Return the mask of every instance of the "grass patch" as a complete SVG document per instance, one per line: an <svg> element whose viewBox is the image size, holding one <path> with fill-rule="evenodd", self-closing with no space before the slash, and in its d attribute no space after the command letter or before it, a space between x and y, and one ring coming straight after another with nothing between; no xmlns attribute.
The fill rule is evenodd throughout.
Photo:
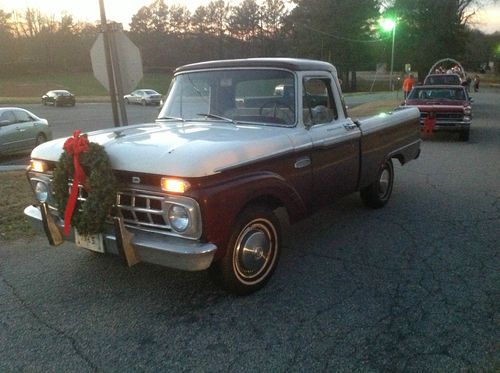
<svg viewBox="0 0 500 373"><path fill-rule="evenodd" d="M23 213L25 207L34 202L34 197L28 182L24 171L14 171L12 172L0 172L0 196L3 196L0 200L0 241L5 240L13 240L21 238L29 238L34 236L38 233L32 227Z"/></svg>
<svg viewBox="0 0 500 373"><path fill-rule="evenodd" d="M79 102L85 102L79 99L87 97L91 98L108 96L108 92L95 78L91 72L84 72L82 73L53 73L45 75L24 75L12 77L0 77L0 99L2 103L14 103L16 98L22 98L39 102L41 96L49 90L58 89L66 89L72 92L76 95ZM165 95L172 77L170 74L160 73L146 73L137 88L152 88Z"/></svg>

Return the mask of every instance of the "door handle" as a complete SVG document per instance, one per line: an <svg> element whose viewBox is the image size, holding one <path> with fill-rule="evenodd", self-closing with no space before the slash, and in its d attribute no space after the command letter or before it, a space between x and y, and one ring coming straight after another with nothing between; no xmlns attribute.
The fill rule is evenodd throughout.
<svg viewBox="0 0 500 373"><path fill-rule="evenodd" d="M307 155L296 160L294 167L297 169L306 167L310 165L311 163L311 159Z"/></svg>
<svg viewBox="0 0 500 373"><path fill-rule="evenodd" d="M345 123L344 126L345 129L348 130L352 130L357 128L357 125L353 123Z"/></svg>

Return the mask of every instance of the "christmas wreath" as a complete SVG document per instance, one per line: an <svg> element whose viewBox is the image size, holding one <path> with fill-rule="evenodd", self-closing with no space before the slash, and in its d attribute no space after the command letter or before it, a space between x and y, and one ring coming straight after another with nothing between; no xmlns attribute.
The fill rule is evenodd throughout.
<svg viewBox="0 0 500 373"><path fill-rule="evenodd" d="M79 234L94 234L103 232L106 218L116 200L116 182L108 156L103 147L98 144L89 142L86 135L81 135L79 131L75 131L73 137L67 139L64 145L64 150L54 171L54 176L52 185L59 212L64 218L65 222L64 233L68 237L70 229L70 225L76 228ZM85 191L86 201L77 206L78 184L82 185ZM72 182L71 192L68 186L68 182Z"/></svg>

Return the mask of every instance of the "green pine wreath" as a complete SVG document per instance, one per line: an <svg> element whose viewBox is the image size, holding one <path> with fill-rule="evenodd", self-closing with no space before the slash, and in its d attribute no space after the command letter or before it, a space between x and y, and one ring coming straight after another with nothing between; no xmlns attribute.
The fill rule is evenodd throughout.
<svg viewBox="0 0 500 373"><path fill-rule="evenodd" d="M71 221L71 226L76 228L79 234L86 235L100 233L104 231L105 221L116 201L117 183L107 154L102 146L91 142L89 145L89 150L80 154L80 163L86 175L86 184L89 188L86 201L77 203ZM65 150L60 157L59 161L54 171L52 186L60 216L64 216L65 211L69 196L69 188L68 183L72 178L74 173L73 158Z"/></svg>

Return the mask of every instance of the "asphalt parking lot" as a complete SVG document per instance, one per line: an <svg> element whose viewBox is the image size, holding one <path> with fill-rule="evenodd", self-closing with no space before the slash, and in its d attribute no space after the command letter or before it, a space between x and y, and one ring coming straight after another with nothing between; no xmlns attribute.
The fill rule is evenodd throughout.
<svg viewBox="0 0 500 373"><path fill-rule="evenodd" d="M427 372L498 371L500 367L500 143L500 90L489 89L475 95L474 118L470 142L458 142L457 135L441 134L423 142L421 158L404 166L395 165L396 177L392 199L384 209L370 210L363 207L357 195L350 196L292 227L275 275L264 289L248 297L231 297L213 285L205 272L187 273L144 264L126 269L116 257L96 255L68 244L52 249L41 235L35 240L0 241L0 371L123 371L352 372ZM95 106L82 120L80 128L97 125L111 118L99 119ZM57 128L69 136L76 124L62 119ZM141 115L154 117L156 108L132 107ZM58 108L50 113L78 113L74 108Z"/></svg>

